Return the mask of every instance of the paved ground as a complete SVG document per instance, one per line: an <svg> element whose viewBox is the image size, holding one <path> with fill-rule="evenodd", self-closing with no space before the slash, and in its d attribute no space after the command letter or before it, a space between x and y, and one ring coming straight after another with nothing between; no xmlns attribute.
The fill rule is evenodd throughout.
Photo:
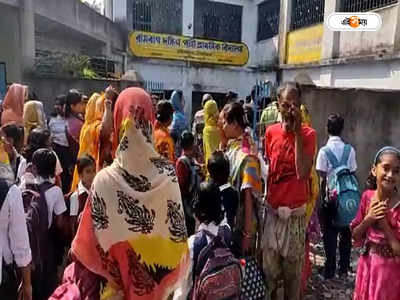
<svg viewBox="0 0 400 300"><path fill-rule="evenodd" d="M304 300L323 300L327 299L342 300L352 300L355 280L355 273L351 272L347 278L348 279L341 279L337 278L329 280L325 280L320 274L325 260L322 244L312 245L311 261L313 265L313 271ZM354 272L356 272L357 264L359 253L357 250L353 250L352 253L351 267Z"/></svg>

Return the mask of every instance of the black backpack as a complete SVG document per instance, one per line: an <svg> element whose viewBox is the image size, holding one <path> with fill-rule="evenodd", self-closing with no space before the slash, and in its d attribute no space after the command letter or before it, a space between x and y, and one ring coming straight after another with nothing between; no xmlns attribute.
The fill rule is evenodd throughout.
<svg viewBox="0 0 400 300"><path fill-rule="evenodd" d="M55 185L49 182L45 182L39 185L33 184L28 186L22 193L23 202L26 215L29 238L32 255L32 262L35 268L43 267L43 264L48 255L49 236L48 209L45 196L45 192Z"/></svg>

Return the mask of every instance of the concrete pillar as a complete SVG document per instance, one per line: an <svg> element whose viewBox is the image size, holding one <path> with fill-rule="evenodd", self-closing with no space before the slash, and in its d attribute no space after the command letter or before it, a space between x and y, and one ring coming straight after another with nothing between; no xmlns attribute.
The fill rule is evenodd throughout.
<svg viewBox="0 0 400 300"><path fill-rule="evenodd" d="M104 3L105 12L105 16L111 20L114 20L113 7L113 1L111 0L105 0Z"/></svg>
<svg viewBox="0 0 400 300"><path fill-rule="evenodd" d="M400 8L398 5L397 8L397 13L396 24L393 24L394 27L395 25L396 31L395 29L394 44L394 51L397 52L400 50L400 28L399 24L400 12Z"/></svg>
<svg viewBox="0 0 400 300"><path fill-rule="evenodd" d="M329 29L327 25L327 19L331 13L335 12L340 11L341 0L325 0L324 23L324 27L322 43L322 60L329 60L333 58L337 58L339 56L340 32L336 32Z"/></svg>
<svg viewBox="0 0 400 300"><path fill-rule="evenodd" d="M241 40L247 45L249 49L249 55L250 55L248 65L254 65L254 61L256 61L255 55L257 38L257 34L258 20L257 15L258 11L257 10L257 5L254 3L245 2L247 3L243 5L242 16L242 35Z"/></svg>
<svg viewBox="0 0 400 300"><path fill-rule="evenodd" d="M292 0L281 0L280 12L279 27L279 39L278 43L279 59L279 64L281 65L286 64L287 35L290 30L291 18L292 4Z"/></svg>
<svg viewBox="0 0 400 300"><path fill-rule="evenodd" d="M35 58L35 38L34 5L33 0L20 0L20 11L19 15L20 27L20 49L21 59L22 73L25 74L30 72L34 70Z"/></svg>
<svg viewBox="0 0 400 300"><path fill-rule="evenodd" d="M185 36L193 37L194 35L194 1L196 0L184 0L182 4L182 34Z"/></svg>
<svg viewBox="0 0 400 300"><path fill-rule="evenodd" d="M182 77L182 87L181 87L185 101L184 109L185 115L189 121L190 122L191 122L192 110L192 85L190 73L191 71L189 63L187 63L187 64L184 68L183 66Z"/></svg>

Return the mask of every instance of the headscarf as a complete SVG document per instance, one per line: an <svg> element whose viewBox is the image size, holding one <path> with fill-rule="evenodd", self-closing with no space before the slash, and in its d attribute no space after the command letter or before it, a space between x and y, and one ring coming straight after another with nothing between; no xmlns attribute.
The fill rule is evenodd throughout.
<svg viewBox="0 0 400 300"><path fill-rule="evenodd" d="M204 107L204 114L205 126L203 130L203 145L204 157L206 164L214 151L218 150L220 141L220 133L219 129L217 125L219 114L217 103L213 100L208 100Z"/></svg>
<svg viewBox="0 0 400 300"><path fill-rule="evenodd" d="M96 162L96 167L98 171L100 167L100 135L102 119L104 112L104 106L105 98L98 93L94 93L90 98L86 106L85 121L81 129L80 138L78 157L84 154L88 154L92 156ZM77 167L75 167L71 188L71 192L75 191L79 182L79 177Z"/></svg>
<svg viewBox="0 0 400 300"><path fill-rule="evenodd" d="M183 110L182 99L178 91L174 91L171 96L171 97L170 101L172 105L174 110L173 119L171 126L171 131L170 133L175 142L175 149L176 157L180 157L181 149L179 141L180 137L183 132L184 131L189 129L189 124Z"/></svg>
<svg viewBox="0 0 400 300"><path fill-rule="evenodd" d="M316 158L317 152L313 160L313 164L309 180L309 189L310 193L306 208L306 224L310 224L309 223L314 212L319 193L319 178L317 173L315 163L316 165ZM303 103L300 108L302 119L302 124L308 126L312 126L311 116L308 110ZM316 142L316 148L317 146L317 140Z"/></svg>
<svg viewBox="0 0 400 300"><path fill-rule="evenodd" d="M2 103L3 112L1 118L1 125L3 126L10 123L14 122L19 125L23 125L23 117L24 103L27 95L27 91L28 87L20 84L15 83L10 86L8 91Z"/></svg>
<svg viewBox="0 0 400 300"><path fill-rule="evenodd" d="M80 262L91 271L107 279L107 285L102 300L122 292L125 300L146 299L166 299L177 288L187 271L188 255L186 227L180 192L175 172L174 166L157 154L152 146L152 123L154 118L151 97L141 88L127 88L119 96L115 105L114 118L115 137L120 137L115 161L112 165L101 170L96 176L92 185L91 194L84 210L77 234L72 244L72 252Z"/></svg>
<svg viewBox="0 0 400 300"><path fill-rule="evenodd" d="M23 117L25 133L25 144L26 142L28 137L31 131L36 128L45 128L47 127L45 114L44 111L42 102L32 100L27 102L26 102L24 106Z"/></svg>

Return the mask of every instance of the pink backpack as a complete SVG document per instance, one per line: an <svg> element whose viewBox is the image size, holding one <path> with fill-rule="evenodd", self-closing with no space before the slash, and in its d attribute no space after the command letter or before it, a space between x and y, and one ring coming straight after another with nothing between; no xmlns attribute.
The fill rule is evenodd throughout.
<svg viewBox="0 0 400 300"><path fill-rule="evenodd" d="M240 299L241 284L242 278L242 272L240 262L236 259L220 234L216 236L205 230L200 232L201 236L196 240L195 238L194 253L195 264L194 275L194 288L192 292L192 300L205 300ZM209 244L202 248L197 256L197 251L198 245L203 243L207 235L212 240Z"/></svg>

